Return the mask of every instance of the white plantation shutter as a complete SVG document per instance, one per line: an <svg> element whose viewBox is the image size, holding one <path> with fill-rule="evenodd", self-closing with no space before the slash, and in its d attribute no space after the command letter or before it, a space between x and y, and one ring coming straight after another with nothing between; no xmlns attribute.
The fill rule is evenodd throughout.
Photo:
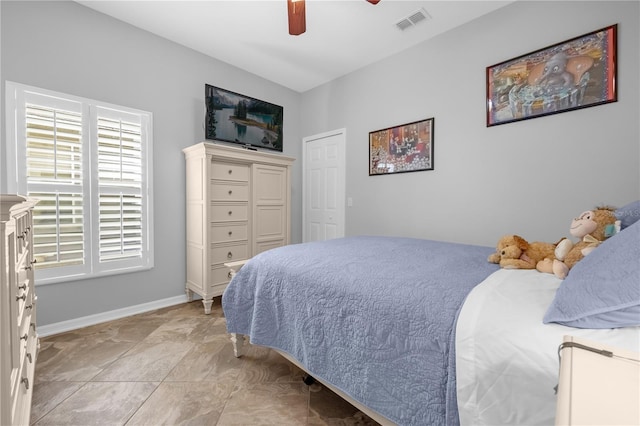
<svg viewBox="0 0 640 426"><path fill-rule="evenodd" d="M140 257L142 253L142 206L141 197L122 195L101 195L99 203L100 228L99 251L101 262L112 260Z"/></svg>
<svg viewBox="0 0 640 426"><path fill-rule="evenodd" d="M84 263L84 242L82 142L82 113L30 104L25 106L26 124L26 144L27 186L29 195L41 200L34 210L34 254L37 261L36 268L43 268L70 265L80 265ZM50 192L55 186L56 192Z"/></svg>
<svg viewBox="0 0 640 426"><path fill-rule="evenodd" d="M36 270L44 268L58 267L84 264L84 221L83 214L84 210L82 194L29 192L29 195L39 200L33 213L34 235L33 239L36 264Z"/></svg>
<svg viewBox="0 0 640 426"><path fill-rule="evenodd" d="M7 112L9 132L11 140L7 147L9 176L15 173L16 179L8 189L13 192L26 194L40 200L34 211L34 252L36 260L36 279L39 284L151 268L153 264L152 236L151 163L151 113L106 104L7 82Z"/></svg>
<svg viewBox="0 0 640 426"><path fill-rule="evenodd" d="M98 108L97 127L98 159L99 221L99 261L104 262L142 257L143 252L143 207L142 188L143 184L142 131L139 117L117 113Z"/></svg>
<svg viewBox="0 0 640 426"><path fill-rule="evenodd" d="M46 278L58 276L62 270L64 275L80 275L90 272L90 266L86 262L87 223L89 216L84 204L88 191L85 179L84 143L88 127L84 123L85 109L80 102L34 93L26 93L24 107L24 154L26 166L26 194L41 201L35 207L33 213L33 236L35 268L39 276Z"/></svg>
<svg viewBox="0 0 640 426"><path fill-rule="evenodd" d="M62 183L82 186L82 113L26 104L26 131L28 183Z"/></svg>

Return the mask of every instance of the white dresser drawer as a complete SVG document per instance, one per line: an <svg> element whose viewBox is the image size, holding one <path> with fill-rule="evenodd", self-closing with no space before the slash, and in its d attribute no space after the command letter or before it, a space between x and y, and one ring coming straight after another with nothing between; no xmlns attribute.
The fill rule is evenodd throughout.
<svg viewBox="0 0 640 426"><path fill-rule="evenodd" d="M37 337L35 329L35 323L31 314L33 309L29 308L30 309L25 309L21 324L20 325L18 334L20 354L20 359L24 361L27 358L33 358L35 355L32 348L36 347L36 341ZM28 352L31 354L27 356Z"/></svg>
<svg viewBox="0 0 640 426"><path fill-rule="evenodd" d="M209 284L213 288L217 287L215 286L226 285L231 279L231 271L226 266L222 265L223 266L216 266L212 268L212 272L210 275L211 279Z"/></svg>
<svg viewBox="0 0 640 426"><path fill-rule="evenodd" d="M230 244L212 248L212 263L216 265L231 261L240 260L248 258L248 244L244 243L245 244Z"/></svg>
<svg viewBox="0 0 640 426"><path fill-rule="evenodd" d="M214 201L248 201L249 197L249 190L248 183L239 183L215 181L210 187L211 195L211 199Z"/></svg>
<svg viewBox="0 0 640 426"><path fill-rule="evenodd" d="M17 284L18 290L17 294L19 297L22 293L28 286L29 285L28 278L29 275L27 270L22 267L21 266L17 272Z"/></svg>
<svg viewBox="0 0 640 426"><path fill-rule="evenodd" d="M17 285L15 296L15 301L11 301L16 304L16 311L18 318L17 323L20 327L23 317L30 315L33 308L33 288L30 284L30 279L26 279Z"/></svg>
<svg viewBox="0 0 640 426"><path fill-rule="evenodd" d="M217 162L214 161L212 164L211 177L216 180L221 180L240 181L247 182L249 181L250 171L249 167L247 165L243 165L231 163Z"/></svg>
<svg viewBox="0 0 640 426"><path fill-rule="evenodd" d="M212 225L212 230L211 234L213 243L223 243L236 241L247 240L248 236L248 226L246 222L242 223L237 223L215 224Z"/></svg>
<svg viewBox="0 0 640 426"><path fill-rule="evenodd" d="M15 230L16 236L16 244L17 252L19 256L24 254L27 247L27 243L29 239L29 233L31 229L29 222L30 216L26 212L16 216L16 226Z"/></svg>
<svg viewBox="0 0 640 426"><path fill-rule="evenodd" d="M33 302L30 297L26 302L19 301L21 309L19 311L19 316L17 324L18 332L19 336L23 336L29 333L29 325L33 308Z"/></svg>
<svg viewBox="0 0 640 426"><path fill-rule="evenodd" d="M215 222L247 221L248 217L248 203L239 203L237 204L213 204L211 207L211 220Z"/></svg>

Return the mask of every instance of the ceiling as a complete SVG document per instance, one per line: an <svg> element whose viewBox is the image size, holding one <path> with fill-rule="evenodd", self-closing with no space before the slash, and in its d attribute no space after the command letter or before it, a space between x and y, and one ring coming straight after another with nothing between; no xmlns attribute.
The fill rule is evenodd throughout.
<svg viewBox="0 0 640 426"><path fill-rule="evenodd" d="M298 36L288 35L287 0L219 0L179 1L157 0L126 1L110 0L75 0L80 4L262 77L298 92L304 92L341 76L396 53L513 2L474 0L422 1L382 0L375 6L364 0L306 0L306 32ZM429 17L401 31L396 24L422 9Z"/></svg>

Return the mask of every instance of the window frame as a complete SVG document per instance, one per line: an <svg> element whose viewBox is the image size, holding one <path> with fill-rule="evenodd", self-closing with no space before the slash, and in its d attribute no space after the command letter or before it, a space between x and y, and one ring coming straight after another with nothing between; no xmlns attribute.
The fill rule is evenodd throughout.
<svg viewBox="0 0 640 426"><path fill-rule="evenodd" d="M29 195L29 189L38 188L42 189L61 188L66 185L46 183L41 184L27 183L27 150L25 108L27 103L43 105L49 108L62 108L82 112L82 170L83 220L84 263L79 265L35 269L35 284L40 285L88 279L118 274L128 273L151 269L154 265L153 234L153 118L150 112L39 88L18 83L7 81L5 89L6 123L6 150L7 188L10 193ZM104 117L99 112L104 112L109 118L120 117L139 119L141 138L141 165L142 171L140 195L141 199L141 229L142 239L141 256L129 259L100 262L100 230L99 209L100 189L98 173L98 117Z"/></svg>

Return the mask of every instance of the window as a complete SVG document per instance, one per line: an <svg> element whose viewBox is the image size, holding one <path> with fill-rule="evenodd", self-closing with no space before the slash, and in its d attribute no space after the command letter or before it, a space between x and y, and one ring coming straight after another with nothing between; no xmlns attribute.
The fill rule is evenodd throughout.
<svg viewBox="0 0 640 426"><path fill-rule="evenodd" d="M151 135L152 123L151 113L113 105L13 83L7 81L7 166L9 191L40 199L34 210L34 252L37 284L59 282L151 268L153 264Z"/></svg>

